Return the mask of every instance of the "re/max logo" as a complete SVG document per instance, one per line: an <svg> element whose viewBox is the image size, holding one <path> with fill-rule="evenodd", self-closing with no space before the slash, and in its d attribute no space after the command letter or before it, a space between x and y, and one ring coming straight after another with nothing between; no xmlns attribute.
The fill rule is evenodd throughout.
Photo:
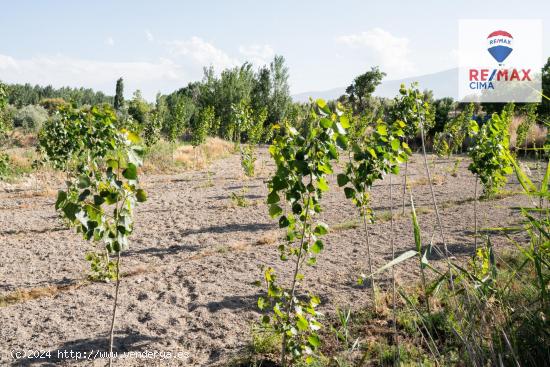
<svg viewBox="0 0 550 367"><path fill-rule="evenodd" d="M482 81L480 82L489 81L531 81L530 73L532 69L520 69L522 70L514 69L509 70L507 69L498 70L496 69L491 70L489 69L469 69L469 80L472 81Z"/></svg>
<svg viewBox="0 0 550 367"><path fill-rule="evenodd" d="M500 70L494 69L493 70L487 69L469 69L469 81L470 79L469 88L472 89L495 89L493 82L498 81L531 81L530 73L532 69L509 69L511 70L505 69Z"/></svg>

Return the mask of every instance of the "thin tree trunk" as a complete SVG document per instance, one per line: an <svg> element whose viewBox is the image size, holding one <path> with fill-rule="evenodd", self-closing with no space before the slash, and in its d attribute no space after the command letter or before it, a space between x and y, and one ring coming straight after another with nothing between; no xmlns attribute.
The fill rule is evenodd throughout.
<svg viewBox="0 0 550 367"><path fill-rule="evenodd" d="M295 291L297 280L297 275L299 270L301 257L302 256L304 239L305 239L305 232L307 225L309 213L310 197L311 193L308 191L306 202L306 216L304 226L302 232L302 238L301 238L299 250L294 271L293 276L290 299L288 307L286 311L287 319L290 317L290 311L293 306L293 302L295 295ZM281 366L284 367L286 366L286 340L287 336L285 331L285 333L283 333L281 353ZM313 180L312 178L310 182Z"/></svg>
<svg viewBox="0 0 550 367"><path fill-rule="evenodd" d="M115 322L117 307L118 297L119 293L120 279L120 267L121 251L119 251L117 256L116 269L116 284L114 304L113 307L111 324L110 329L110 335L109 358L109 367L111 367L113 362L113 353L114 331Z"/></svg>
<svg viewBox="0 0 550 367"><path fill-rule="evenodd" d="M451 264L450 259L450 255L445 238L442 224L433 187L432 179L428 163L427 158L425 143L425 134L423 124L421 120L420 127L423 158L426 173L428 177L428 181L431 193L434 209L436 214L437 224L439 228L440 232L441 239L444 247L444 254L447 264L450 280L450 285L452 290L454 291L454 281L453 277ZM417 104L417 110L418 108L418 101Z"/></svg>
<svg viewBox="0 0 550 367"><path fill-rule="evenodd" d="M393 323L394 339L394 343L396 347L397 365L400 365L400 359L399 340L397 332L397 328L396 323L397 319L396 314L396 291L395 270L395 266L392 266L392 303ZM389 183L390 187L390 214L391 218L390 235L390 245L392 253L392 260L396 259L395 258L394 231L393 204L393 196L392 179L392 175L390 172L390 179Z"/></svg>
<svg viewBox="0 0 550 367"><path fill-rule="evenodd" d="M478 176L476 175L474 190L474 223L475 227L474 236L474 243L475 253L477 253L477 249L478 245L477 246L478 238L478 227L477 212L478 196L477 192L478 184Z"/></svg>
<svg viewBox="0 0 550 367"><path fill-rule="evenodd" d="M426 174L428 177L428 181L431 193L432 200L434 208L436 214L437 224L439 228L440 232L441 239L444 246L445 255L448 260L449 254L445 238L442 224L433 187L433 184L431 174L429 167L425 145L425 136L423 126L420 127L421 133L421 140L422 146L423 158Z"/></svg>
<svg viewBox="0 0 550 367"><path fill-rule="evenodd" d="M364 229L366 237L367 252L369 272L371 280L372 293L373 299L373 303L375 311L377 310L376 293L374 276L372 266L372 261L370 247L370 238L366 217L366 208L363 208L362 214Z"/></svg>
<svg viewBox="0 0 550 367"><path fill-rule="evenodd" d="M408 159L405 163L405 168L403 186L402 205L402 215L406 214L405 213L405 209L406 193L407 182L408 174Z"/></svg>

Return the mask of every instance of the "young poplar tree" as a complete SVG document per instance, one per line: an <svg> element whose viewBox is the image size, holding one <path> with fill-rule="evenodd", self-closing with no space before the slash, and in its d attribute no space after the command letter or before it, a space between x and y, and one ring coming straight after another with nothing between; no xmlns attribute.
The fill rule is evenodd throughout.
<svg viewBox="0 0 550 367"><path fill-rule="evenodd" d="M142 163L143 150L139 136L135 133L117 128L115 111L110 106L95 106L88 110L76 110L69 107L61 110L58 115L46 124L39 137L40 148L49 162L55 167L64 170L67 174L66 188L58 192L55 208L88 241L102 243L108 256L116 255L115 272L116 285L109 337L109 365L112 365L114 330L120 283L121 254L129 245L129 236L133 233L134 221L134 209L137 203L146 201L146 192L139 186L138 169Z"/></svg>
<svg viewBox="0 0 550 367"><path fill-rule="evenodd" d="M282 337L281 354L281 365L286 367L288 359L292 363L302 359L311 364L316 358L316 352L321 344L318 331L322 326L318 319L319 314L316 308L320 302L319 298L312 294L306 297L298 297L298 286L302 284L304 277L302 271L303 265L315 265L317 261L316 256L324 247L324 242L319 238L328 232L327 225L314 219L322 210L320 200L323 192L329 189L326 175L333 173L332 162L338 158L337 146L344 147L348 143L345 134L345 121L340 120L341 111L331 111L323 100L318 100L307 126L302 132L289 125L284 126L286 134L278 136L269 150L276 164L276 172L268 184L269 190L268 200L270 216L278 218L279 226L287 229L286 242L279 247L281 261L292 261L293 273L289 286L281 285L272 267L265 269L264 277L268 293L258 299L259 309L272 311L271 315L265 314L262 318L262 323L273 328Z"/></svg>

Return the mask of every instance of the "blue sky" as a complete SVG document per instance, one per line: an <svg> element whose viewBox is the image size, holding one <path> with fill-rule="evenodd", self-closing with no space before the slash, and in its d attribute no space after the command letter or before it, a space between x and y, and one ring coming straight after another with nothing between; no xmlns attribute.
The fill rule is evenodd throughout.
<svg viewBox="0 0 550 367"><path fill-rule="evenodd" d="M218 71L250 59L257 65L268 63L274 54L284 55L290 70L291 93L328 89L347 85L358 74L375 65L380 65L390 79L420 75L457 67L458 20L465 18L541 18L544 25L544 55L550 56L550 0L455 1L432 0L400 1L389 0L381 1L212 1L158 1L97 0L92 2L66 1L4 1L0 15L0 79L6 82L21 82L92 87L113 94L116 78L124 76L128 96L138 87L149 100L159 91L167 93L202 77L202 66L213 65Z"/></svg>

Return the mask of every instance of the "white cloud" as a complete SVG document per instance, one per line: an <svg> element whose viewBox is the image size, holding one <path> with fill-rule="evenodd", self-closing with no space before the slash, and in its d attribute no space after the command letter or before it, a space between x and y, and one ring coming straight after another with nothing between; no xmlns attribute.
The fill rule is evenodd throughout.
<svg viewBox="0 0 550 367"><path fill-rule="evenodd" d="M213 65L218 72L226 68L241 65L246 55L248 60L263 65L274 53L273 49L267 45L239 46L239 57L233 57L209 43L198 37L192 37L187 40L178 40L160 43L166 47L171 56L167 58L160 58L156 61L103 61L72 57L64 55L40 55L30 58L15 58L11 56L0 54L0 80L9 83L28 83L42 85L84 87L100 90L110 95L114 94L114 86L118 77L123 77L125 81L125 94L131 96L135 89L141 89L145 98L152 101L157 92L169 93L184 86L189 82L201 79L203 74L202 67ZM105 44L114 44L114 40L109 37ZM149 38L146 30L145 35Z"/></svg>
<svg viewBox="0 0 550 367"><path fill-rule="evenodd" d="M409 38L403 37L398 37L393 35L389 32L380 28L375 28L364 32L337 37L336 41L355 49L366 49L371 52L375 62L379 63L382 70L392 74L404 75L415 71L415 67L410 58L411 51Z"/></svg>
<svg viewBox="0 0 550 367"><path fill-rule="evenodd" d="M12 57L0 54L0 80L10 83L27 83L45 85L83 87L87 87L113 94L116 80L120 77L125 78L126 94L130 95L136 89L142 89L146 98L152 100L157 91L170 92L190 81L182 66L168 59L161 59L157 62L120 62L100 61L67 57L62 55L52 56L43 56L26 59L16 59Z"/></svg>
<svg viewBox="0 0 550 367"><path fill-rule="evenodd" d="M275 53L274 49L270 45L264 44L266 45L254 45L246 46L240 45L239 50L240 54L244 56L246 60L251 62L254 64L259 66L268 64L273 58Z"/></svg>
<svg viewBox="0 0 550 367"><path fill-rule="evenodd" d="M145 34L147 39L149 42L153 42L155 39L153 35L149 30L145 30Z"/></svg>
<svg viewBox="0 0 550 367"><path fill-rule="evenodd" d="M205 41L199 37L193 36L191 39L182 41L180 40L170 41L166 42L172 55L190 57L193 62L201 66L208 66L212 65L216 70L220 70L236 66L240 64L239 60L230 56L210 43Z"/></svg>
<svg viewBox="0 0 550 367"><path fill-rule="evenodd" d="M108 37L105 41L105 42L107 45L112 47L113 45L114 47L115 42L113 38L112 37Z"/></svg>

